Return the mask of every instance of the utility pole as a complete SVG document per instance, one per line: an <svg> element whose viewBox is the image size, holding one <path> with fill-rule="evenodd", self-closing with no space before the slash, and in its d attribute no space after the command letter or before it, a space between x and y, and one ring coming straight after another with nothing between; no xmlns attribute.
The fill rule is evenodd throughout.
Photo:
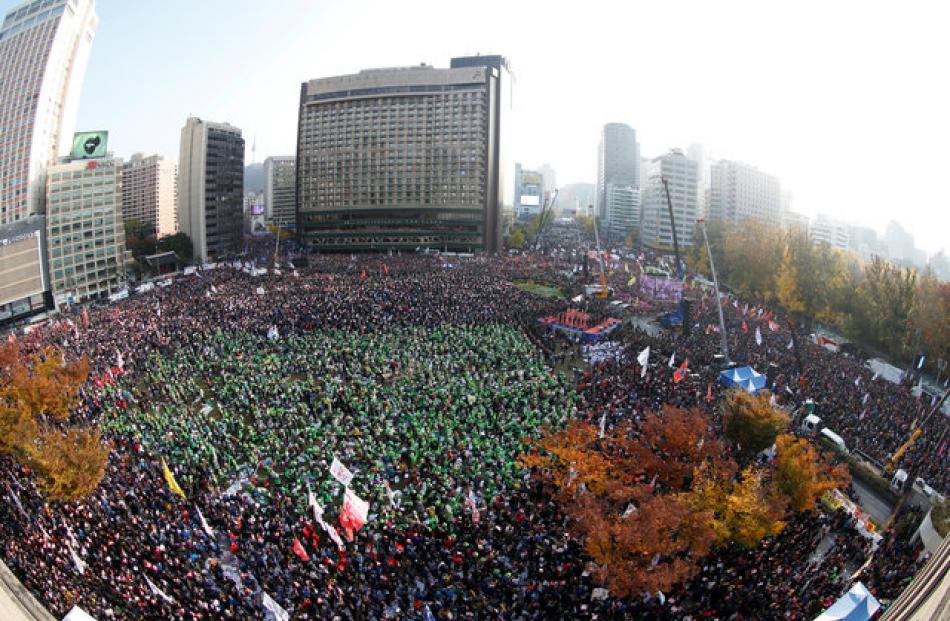
<svg viewBox="0 0 950 621"><path fill-rule="evenodd" d="M731 362L728 346L728 342L721 301L717 275L705 225L704 219L700 219L698 222L701 226L711 270L713 281L720 328L721 340L721 348L726 364Z"/></svg>

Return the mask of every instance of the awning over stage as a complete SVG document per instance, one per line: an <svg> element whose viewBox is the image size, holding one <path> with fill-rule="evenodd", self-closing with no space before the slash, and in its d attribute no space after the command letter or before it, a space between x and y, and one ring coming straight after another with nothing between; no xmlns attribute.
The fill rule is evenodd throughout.
<svg viewBox="0 0 950 621"><path fill-rule="evenodd" d="M726 370L721 372L720 376L720 380L723 385L729 387L741 388L753 394L759 390L764 388L766 384L766 376L755 371L752 367L746 366Z"/></svg>
<svg viewBox="0 0 950 621"><path fill-rule="evenodd" d="M858 582L853 585L851 589L829 608L820 615L814 621L867 621L881 608L878 602L862 583Z"/></svg>

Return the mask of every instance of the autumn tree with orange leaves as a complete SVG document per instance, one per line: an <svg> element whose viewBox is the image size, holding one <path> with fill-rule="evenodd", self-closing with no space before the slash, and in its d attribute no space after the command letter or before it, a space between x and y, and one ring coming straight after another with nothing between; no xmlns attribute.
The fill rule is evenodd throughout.
<svg viewBox="0 0 950 621"><path fill-rule="evenodd" d="M694 575L701 561L718 541L715 507L701 507L694 503L692 490L698 467L717 479L731 480L737 468L716 436L706 415L699 409L686 410L667 407L658 415L649 415L641 426L619 423L600 437L597 426L572 420L565 429L548 434L534 444L520 461L548 485L570 520L573 535L582 543L596 565L593 576L619 596L666 589Z"/></svg>
<svg viewBox="0 0 950 621"><path fill-rule="evenodd" d="M833 467L822 459L812 445L806 440L784 433L776 439L776 471L774 477L774 486L789 498L792 508L797 511L808 511L814 509L818 498L826 492L841 486L847 486L850 481L850 475L845 465Z"/></svg>
<svg viewBox="0 0 950 621"><path fill-rule="evenodd" d="M89 376L89 365L85 359L68 362L60 349L49 347L28 356L23 356L16 344L8 343L0 348L0 451L9 454L36 471L40 488L51 498L58 500L73 500L83 497L95 489L103 477L108 454L96 429L67 428L66 423L79 395L79 389Z"/></svg>

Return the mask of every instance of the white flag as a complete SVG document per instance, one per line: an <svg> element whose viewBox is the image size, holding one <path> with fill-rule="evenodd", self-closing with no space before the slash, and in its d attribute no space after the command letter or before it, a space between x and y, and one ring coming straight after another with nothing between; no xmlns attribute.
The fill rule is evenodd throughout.
<svg viewBox="0 0 950 621"><path fill-rule="evenodd" d="M257 287L255 292L256 292L257 295L264 295L265 293L265 289L262 287Z"/></svg>
<svg viewBox="0 0 950 621"><path fill-rule="evenodd" d="M268 330L267 335L268 340L275 340L279 338L279 332L276 326L272 325Z"/></svg>
<svg viewBox="0 0 950 621"><path fill-rule="evenodd" d="M124 367L124 359L121 353L117 349L116 351L116 365L119 369L123 369Z"/></svg>
<svg viewBox="0 0 950 621"><path fill-rule="evenodd" d="M343 541L338 532L334 526L325 522L321 521L320 524L337 546L339 550L344 550L344 545Z"/></svg>
<svg viewBox="0 0 950 621"><path fill-rule="evenodd" d="M762 344L762 337L761 332L759 327L757 326L756 328L755 337L757 345L761 346Z"/></svg>
<svg viewBox="0 0 950 621"><path fill-rule="evenodd" d="M667 366L672 369L675 363L675 352L671 354L671 356Z"/></svg>
<svg viewBox="0 0 950 621"><path fill-rule="evenodd" d="M638 354L637 360L641 367L641 377L645 377L646 372L648 364L650 352L650 346L647 346L643 351Z"/></svg>
<svg viewBox="0 0 950 621"><path fill-rule="evenodd" d="M334 456L330 469L331 475L341 483L345 487L347 488L353 477L353 473Z"/></svg>
<svg viewBox="0 0 950 621"><path fill-rule="evenodd" d="M71 544L66 544L69 549L71 557L75 565L76 569L79 574L84 574L86 564L78 555L73 548Z"/></svg>
<svg viewBox="0 0 950 621"><path fill-rule="evenodd" d="M322 517L324 513L324 509L322 507L318 502L312 492L308 490L308 506L312 508L313 513L315 521L322 526L323 525L323 521Z"/></svg>
<svg viewBox="0 0 950 621"><path fill-rule="evenodd" d="M921 369L923 365L925 360L925 356L920 356L920 358L917 367L916 367L918 370Z"/></svg>
<svg viewBox="0 0 950 621"><path fill-rule="evenodd" d="M600 421L600 423L599 438L603 438L605 434L606 418L606 412L604 412Z"/></svg>
<svg viewBox="0 0 950 621"><path fill-rule="evenodd" d="M288 621L290 617L289 613L274 600L265 592L262 595L262 603L265 609L272 614L274 619L277 621Z"/></svg>
<svg viewBox="0 0 950 621"><path fill-rule="evenodd" d="M787 349L790 350L793 348L793 340L790 340L789 344L787 345Z"/></svg>
<svg viewBox="0 0 950 621"><path fill-rule="evenodd" d="M854 381L854 384L856 387L859 386L861 377L857 377Z"/></svg>
<svg viewBox="0 0 950 621"><path fill-rule="evenodd" d="M875 372L874 376L872 378L872 382L876 380L879 377L879 373L877 372Z"/></svg>
<svg viewBox="0 0 950 621"><path fill-rule="evenodd" d="M165 601L169 603L173 603L176 601L157 586L145 575L145 579L152 593L160 597Z"/></svg>
<svg viewBox="0 0 950 621"><path fill-rule="evenodd" d="M206 534L210 537L214 537L214 530L210 527L205 518L201 512L200 508L196 504L196 509L199 517L202 528Z"/></svg>
<svg viewBox="0 0 950 621"><path fill-rule="evenodd" d="M630 502L622 515L622 518L625 519L638 510L634 503Z"/></svg>

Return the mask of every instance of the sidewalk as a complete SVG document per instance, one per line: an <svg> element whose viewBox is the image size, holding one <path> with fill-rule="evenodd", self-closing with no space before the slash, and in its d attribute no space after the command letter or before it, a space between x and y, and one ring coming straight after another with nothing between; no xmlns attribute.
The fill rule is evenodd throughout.
<svg viewBox="0 0 950 621"><path fill-rule="evenodd" d="M18 580L4 563L0 560L0 618L4 621L56 621L22 584Z"/></svg>

